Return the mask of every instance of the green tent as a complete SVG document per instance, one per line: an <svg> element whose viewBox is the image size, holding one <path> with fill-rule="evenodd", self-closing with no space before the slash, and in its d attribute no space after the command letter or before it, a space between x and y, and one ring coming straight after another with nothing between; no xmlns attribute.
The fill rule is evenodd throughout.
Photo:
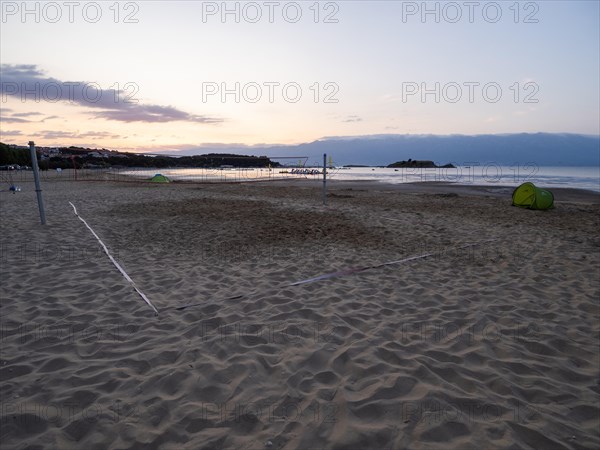
<svg viewBox="0 0 600 450"><path fill-rule="evenodd" d="M169 183L171 180L165 176L159 173L157 174L155 174L150 180L151 182L160 183Z"/></svg>
<svg viewBox="0 0 600 450"><path fill-rule="evenodd" d="M526 182L517 187L512 194L512 205L530 209L545 210L553 207L554 198L552 192L536 187L532 182Z"/></svg>

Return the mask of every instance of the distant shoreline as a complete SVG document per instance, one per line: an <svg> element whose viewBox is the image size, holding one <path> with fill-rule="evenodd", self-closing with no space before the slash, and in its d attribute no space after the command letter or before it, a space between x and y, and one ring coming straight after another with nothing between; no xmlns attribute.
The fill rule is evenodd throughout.
<svg viewBox="0 0 600 450"><path fill-rule="evenodd" d="M426 181L395 183L372 179L366 180L341 180L333 178L327 178L328 192L337 192L343 190L354 190L359 189L373 191L406 193L411 194L438 194L442 195L455 194L462 196L470 196L504 198L510 198L516 186L511 186L495 184L462 184L444 181ZM42 171L42 191L45 183L52 184L56 182L81 182L115 184L134 184L149 185L153 184L148 180L130 176L124 176L117 178L89 178L89 175L98 174L97 170L84 169L77 172L79 177L76 181L68 171L61 173L53 171ZM301 187L320 188L322 184L322 177L308 178L264 179L250 179L242 181L206 181L190 179L174 179L172 184L191 184L216 186L220 184L227 185L236 184L271 185L285 187ZM547 186L542 183L535 183L540 187L549 189L554 193L556 202L578 202L594 204L600 204L600 192L584 188ZM33 184L32 171L25 171L26 177L20 177L14 180L14 184ZM8 185L5 183L1 190L8 192Z"/></svg>

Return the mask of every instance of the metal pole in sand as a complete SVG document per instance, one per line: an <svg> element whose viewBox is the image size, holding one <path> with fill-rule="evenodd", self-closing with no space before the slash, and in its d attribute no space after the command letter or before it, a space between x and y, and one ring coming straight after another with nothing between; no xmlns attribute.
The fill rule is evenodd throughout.
<svg viewBox="0 0 600 450"><path fill-rule="evenodd" d="M326 181L326 170L327 154L324 154L323 157L323 205L326 206L327 204L327 200Z"/></svg>
<svg viewBox="0 0 600 450"><path fill-rule="evenodd" d="M38 165L37 158L34 141L29 141L30 152L35 183L35 188L37 196L37 200L39 211L41 223L44 226L46 222L42 195L42 193L39 176L39 169Z"/></svg>

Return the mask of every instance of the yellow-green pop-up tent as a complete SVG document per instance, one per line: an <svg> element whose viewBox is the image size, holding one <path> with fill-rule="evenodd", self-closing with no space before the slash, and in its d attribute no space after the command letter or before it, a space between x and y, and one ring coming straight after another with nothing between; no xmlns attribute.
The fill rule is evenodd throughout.
<svg viewBox="0 0 600 450"><path fill-rule="evenodd" d="M512 205L530 209L545 210L553 207L554 198L552 192L536 187L532 182L526 182L517 187L513 192L512 197Z"/></svg>
<svg viewBox="0 0 600 450"><path fill-rule="evenodd" d="M167 177L159 173L156 173L150 180L151 182L162 183L169 183L170 181L171 180Z"/></svg>

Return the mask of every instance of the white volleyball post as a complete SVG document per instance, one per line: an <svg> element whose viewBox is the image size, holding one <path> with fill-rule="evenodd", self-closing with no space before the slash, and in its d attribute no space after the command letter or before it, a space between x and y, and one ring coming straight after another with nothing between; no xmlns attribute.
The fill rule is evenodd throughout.
<svg viewBox="0 0 600 450"><path fill-rule="evenodd" d="M29 141L30 152L32 163L32 167L34 178L38 205L41 223L43 226L46 223L45 216L42 193L39 176L39 169L38 165L37 158L34 141Z"/></svg>
<svg viewBox="0 0 600 450"><path fill-rule="evenodd" d="M327 204L327 198L326 183L326 179L327 167L326 169L327 154L324 154L323 157L323 205L326 206Z"/></svg>

